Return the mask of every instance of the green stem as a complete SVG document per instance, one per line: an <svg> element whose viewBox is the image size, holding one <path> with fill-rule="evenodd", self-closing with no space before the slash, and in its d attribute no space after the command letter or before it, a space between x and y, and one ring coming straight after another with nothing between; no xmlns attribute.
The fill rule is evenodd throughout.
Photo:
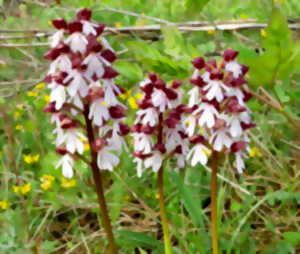
<svg viewBox="0 0 300 254"><path fill-rule="evenodd" d="M115 242L111 224L107 207L104 195L103 188L102 180L100 170L97 164L97 152L95 152L92 148L92 146L95 140L94 133L91 120L90 120L88 116L89 114L89 105L85 105L84 112L85 121L86 123L87 133L89 144L91 148L91 154L92 160L90 164L92 171L96 189L96 192L98 197L98 201L101 211L101 217L110 247L110 254L117 254L118 252L118 247Z"/></svg>
<svg viewBox="0 0 300 254"><path fill-rule="evenodd" d="M218 254L218 234L217 215L217 181L218 161L218 152L214 151L213 150L212 159L212 164L211 193L211 213L212 233L212 242L213 254Z"/></svg>
<svg viewBox="0 0 300 254"><path fill-rule="evenodd" d="M158 172L158 180L159 194L160 208L160 212L163 230L164 240L165 254L170 254L172 253L171 249L171 245L168 227L167 217L166 214L166 210L164 201L163 188L163 163L162 165Z"/></svg>

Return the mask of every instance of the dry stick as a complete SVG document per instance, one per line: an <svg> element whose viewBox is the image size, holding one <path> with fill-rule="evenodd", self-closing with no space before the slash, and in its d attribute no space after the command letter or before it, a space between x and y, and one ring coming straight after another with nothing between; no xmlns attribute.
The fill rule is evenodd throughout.
<svg viewBox="0 0 300 254"><path fill-rule="evenodd" d="M92 171L97 193L99 205L101 209L102 214L101 215L103 225L106 232L109 243L110 253L113 254L117 254L118 252L118 247L115 242L107 207L104 195L101 175L100 170L97 164L97 152L95 152L92 148L92 146L95 140L93 126L92 127L92 122L89 118L89 106L87 103L84 107L84 112L83 112L86 124L87 133L89 144L91 148L91 154L92 160L90 164Z"/></svg>
<svg viewBox="0 0 300 254"><path fill-rule="evenodd" d="M16 180L17 185L20 189L21 183L19 176L19 173L16 165L14 156L13 155L13 143L12 139L11 126L9 126L9 119L7 119L6 113L4 108L0 104L0 108L3 114L4 121L4 126L8 141L8 156L10 160L13 167L16 179ZM23 209L25 222L26 226L27 236L27 244L28 242L29 244L31 236L30 238L29 220L28 217L27 205L26 201L22 195L20 195L21 204Z"/></svg>
<svg viewBox="0 0 300 254"><path fill-rule="evenodd" d="M163 186L163 162L162 165L158 172L158 181L159 193L160 211L164 238L165 254L170 254L172 253L171 249L171 245L169 233L168 228L168 223L166 214L166 210L164 201Z"/></svg>
<svg viewBox="0 0 300 254"><path fill-rule="evenodd" d="M212 240L213 254L218 254L218 234L217 215L217 181L218 161L218 152L214 151L213 150L212 159L212 163L211 168L212 166L211 186L211 213L212 233Z"/></svg>

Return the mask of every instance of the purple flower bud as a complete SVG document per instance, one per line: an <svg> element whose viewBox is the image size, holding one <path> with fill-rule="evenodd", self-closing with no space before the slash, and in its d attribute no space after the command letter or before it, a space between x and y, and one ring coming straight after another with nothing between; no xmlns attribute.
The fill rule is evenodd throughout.
<svg viewBox="0 0 300 254"><path fill-rule="evenodd" d="M120 74L117 72L112 68L108 66L106 66L104 72L103 76L101 77L104 79L110 79L114 78Z"/></svg>
<svg viewBox="0 0 300 254"><path fill-rule="evenodd" d="M60 110L56 110L55 106L56 102L54 100L53 102L49 102L45 107L43 110L43 112L48 113L58 113L59 111Z"/></svg>
<svg viewBox="0 0 300 254"><path fill-rule="evenodd" d="M90 52L94 52L97 53L101 52L102 48L102 46L97 40L95 36L89 35L87 39L88 40L87 51L87 56Z"/></svg>
<svg viewBox="0 0 300 254"><path fill-rule="evenodd" d="M151 72L151 74L150 72L148 76L151 81L151 82L155 83L157 79L157 75L155 73Z"/></svg>
<svg viewBox="0 0 300 254"><path fill-rule="evenodd" d="M85 8L81 10L77 13L77 19L80 20L84 20L89 21L91 17L91 11Z"/></svg>
<svg viewBox="0 0 300 254"><path fill-rule="evenodd" d="M102 138L98 138L93 142L92 147L93 151L97 152L101 150L102 150L102 149L106 143L106 140Z"/></svg>
<svg viewBox="0 0 300 254"><path fill-rule="evenodd" d="M157 143L155 146L155 148L161 152L163 155L166 151L165 145L161 143Z"/></svg>
<svg viewBox="0 0 300 254"><path fill-rule="evenodd" d="M239 52L231 49L228 49L224 51L223 56L224 60L227 62L232 61L238 56Z"/></svg>
<svg viewBox="0 0 300 254"><path fill-rule="evenodd" d="M113 106L109 108L109 112L111 117L115 119L119 119L124 117L126 112L126 109L123 107L119 105L115 105L117 106Z"/></svg>
<svg viewBox="0 0 300 254"><path fill-rule="evenodd" d="M195 135L191 137L190 136L190 140L189 138L191 144L196 144L205 142L204 141L204 137L201 135Z"/></svg>
<svg viewBox="0 0 300 254"><path fill-rule="evenodd" d="M202 78L203 77L198 76L195 78L191 78L190 81L191 83L199 87L203 87L207 84L206 83Z"/></svg>
<svg viewBox="0 0 300 254"><path fill-rule="evenodd" d="M105 50L101 53L101 55L102 57L111 63L115 61L117 58L114 52L108 49L107 49Z"/></svg>
<svg viewBox="0 0 300 254"><path fill-rule="evenodd" d="M182 81L178 80L174 80L172 84L171 88L176 89L180 87L182 83Z"/></svg>
<svg viewBox="0 0 300 254"><path fill-rule="evenodd" d="M230 148L232 152L236 153L240 151L245 149L247 147L247 143L244 141L236 141L238 142L234 142L231 146Z"/></svg>
<svg viewBox="0 0 300 254"><path fill-rule="evenodd" d="M120 133L121 136L125 136L129 134L130 130L129 126L128 125L123 123L119 123Z"/></svg>
<svg viewBox="0 0 300 254"><path fill-rule="evenodd" d="M105 24L97 24L99 25L95 28L97 33L97 36L100 36L103 32L105 28Z"/></svg>
<svg viewBox="0 0 300 254"><path fill-rule="evenodd" d="M63 29L67 30L68 26L67 22L63 19L55 19L57 20L53 20L52 23L55 28L59 30L62 29Z"/></svg>
<svg viewBox="0 0 300 254"><path fill-rule="evenodd" d="M177 96L177 92L172 89L168 88L167 88L163 89L163 90L167 96L169 98L167 99L173 100L177 99L178 95Z"/></svg>
<svg viewBox="0 0 300 254"><path fill-rule="evenodd" d="M197 69L200 70L205 67L205 62L203 58L201 57L196 57L198 58L194 58L192 62L193 66Z"/></svg>
<svg viewBox="0 0 300 254"><path fill-rule="evenodd" d="M161 90L165 88L166 86L165 82L160 79L157 79L154 84L155 88L157 89L161 89Z"/></svg>
<svg viewBox="0 0 300 254"><path fill-rule="evenodd" d="M148 125L142 125L140 131L141 132L142 132L148 135L153 134L154 130L154 127L152 127Z"/></svg>
<svg viewBox="0 0 300 254"><path fill-rule="evenodd" d="M55 152L58 154L63 156L64 155L68 153L67 148L66 150L66 145L62 144L64 145L62 145L59 147L55 149Z"/></svg>
<svg viewBox="0 0 300 254"><path fill-rule="evenodd" d="M247 124L248 123L241 122L241 126L244 131L251 128L253 128L257 125L255 123L251 123Z"/></svg>
<svg viewBox="0 0 300 254"><path fill-rule="evenodd" d="M71 34L76 32L80 32L81 34L83 26L81 22L79 21L74 21L70 23L69 22L68 29L70 33Z"/></svg>
<svg viewBox="0 0 300 254"><path fill-rule="evenodd" d="M62 120L61 121L61 128L64 129L78 128L78 124L76 120L72 119L67 116L64 116ZM60 117L61 119L61 116Z"/></svg>

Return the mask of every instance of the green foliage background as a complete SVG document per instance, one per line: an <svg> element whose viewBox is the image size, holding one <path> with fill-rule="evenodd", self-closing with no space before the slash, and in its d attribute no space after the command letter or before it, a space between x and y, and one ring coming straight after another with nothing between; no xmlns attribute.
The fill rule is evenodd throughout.
<svg viewBox="0 0 300 254"><path fill-rule="evenodd" d="M60 17L71 20L79 8L88 7L93 11L93 19L110 27L145 26L159 23L147 16L155 17L164 21L160 31L148 33L108 34L107 38L116 51L123 52L113 67L121 74L117 81L127 89L133 89L133 94L138 93L137 85L146 75L148 71L155 71L166 80L183 79L186 91L191 87L188 81L193 69L191 63L192 58L201 55L219 55L226 47L240 50L239 61L250 66L250 72L247 78L250 88L259 94L261 86L280 103L284 111L298 121L300 112L300 49L299 30L289 30L288 24L299 24L300 5L298 0L275 1L267 0L132 0L64 0L60 1L16 0L0 0L0 31L20 30L20 33L0 33L0 102L2 106L0 114L0 200L8 201L10 205L7 210L0 210L0 253L64 253L106 253L106 244L102 228L98 228L99 212L92 186L90 170L82 162L76 165L77 186L67 189L61 187L61 172L54 168L59 158L54 151L54 138L49 118L41 112L46 103L44 98L48 90L37 91L34 87L45 77L49 63L42 58L47 49L47 38L31 36L34 32L26 33L27 38L10 38L24 35L23 30L53 31L48 21ZM299 162L300 152L300 135L281 113L254 99L250 104L257 127L251 133L251 146L257 148L261 154L247 159L247 171L242 175L237 175L227 157L219 172L225 179L219 179L219 196L218 200L220 243L223 253L254 253L279 254L300 253L300 216L299 212L300 198ZM124 152L120 164L112 174L105 174L106 195L115 232L123 253L163 253L162 237L157 194L156 175L151 172L145 172L142 178L137 178L135 168L129 155ZM170 160L165 176L167 208L174 253L210 253L209 193L210 173L203 167L177 169ZM200 32L181 33L171 24L190 21L206 21L213 25L217 21L241 20L245 23L254 18L257 23L267 23L266 37L262 36L260 29L249 29L229 31L218 30L214 33ZM12 154L22 182L31 184L32 189L25 197L27 205L32 241L27 242L24 217L20 199L11 188L17 183L9 153ZM44 174L52 174L55 178L52 189L44 192L40 186L40 177ZM38 163L26 164L22 157L27 154L40 154ZM42 44L34 47L15 47L14 44ZM12 147L10 147L7 136L7 129L11 131ZM134 122L134 109L128 117L128 123ZM28 96L28 91L39 93L37 98ZM23 131L16 130L17 125L23 125ZM15 118L15 112L19 112L20 117Z"/></svg>

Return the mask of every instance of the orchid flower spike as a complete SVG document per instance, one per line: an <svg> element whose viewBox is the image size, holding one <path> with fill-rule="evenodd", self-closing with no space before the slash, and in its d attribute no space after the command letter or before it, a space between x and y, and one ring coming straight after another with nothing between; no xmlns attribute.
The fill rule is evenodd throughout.
<svg viewBox="0 0 300 254"><path fill-rule="evenodd" d="M138 103L139 109L136 114L136 120L133 129L133 144L134 150L133 154L135 158L134 160L137 164L137 175L141 178L144 168L152 168L152 172L157 172L161 167L165 159L170 158L174 155L177 161L177 166L181 168L185 166L185 158L188 151L188 135L186 134L182 124L184 119L184 113L191 111L188 107L181 104L182 97L180 89L181 81L176 80L169 86L154 73L150 73L149 78L140 83L140 87L143 92L143 96Z"/></svg>
<svg viewBox="0 0 300 254"><path fill-rule="evenodd" d="M57 135L56 144L57 150L63 157L56 167L62 166L64 176L69 178L73 176L74 155L81 155L84 151L84 144L88 139L86 135L86 131L79 120L78 115L83 114L87 120L93 124L93 128L90 132L95 132L92 143L89 141L92 150L97 153L97 164L99 169L112 171L115 166L119 163L119 157L125 144L122 136L129 134L129 127L122 122L125 118L126 107L118 101L117 96L125 91L119 85L115 84L114 79L118 74L110 65L116 60L116 55L107 41L102 35L105 25L91 22L91 11L84 9L78 12L76 19L68 23L63 19L53 20L52 24L58 31L51 37L51 49L44 57L52 62L44 82L47 82L51 91L50 100L44 111L52 114L51 122L57 125L53 132Z"/></svg>
<svg viewBox="0 0 300 254"><path fill-rule="evenodd" d="M231 153L235 155L235 166L238 172L242 173L245 167L244 159L247 158L247 154L249 139L247 133L249 129L255 126L251 120L251 112L247 106L246 103L251 97L244 77L249 68L237 62L238 52L233 50L225 50L222 61L218 63L214 60L206 61L202 57L195 58L192 62L195 69L190 81L194 86L189 92L189 106L193 107L193 111L187 119L186 124L187 131L193 146L188 155L188 158L194 167L198 162L203 165L207 163L208 157L212 150L219 152Z"/></svg>

